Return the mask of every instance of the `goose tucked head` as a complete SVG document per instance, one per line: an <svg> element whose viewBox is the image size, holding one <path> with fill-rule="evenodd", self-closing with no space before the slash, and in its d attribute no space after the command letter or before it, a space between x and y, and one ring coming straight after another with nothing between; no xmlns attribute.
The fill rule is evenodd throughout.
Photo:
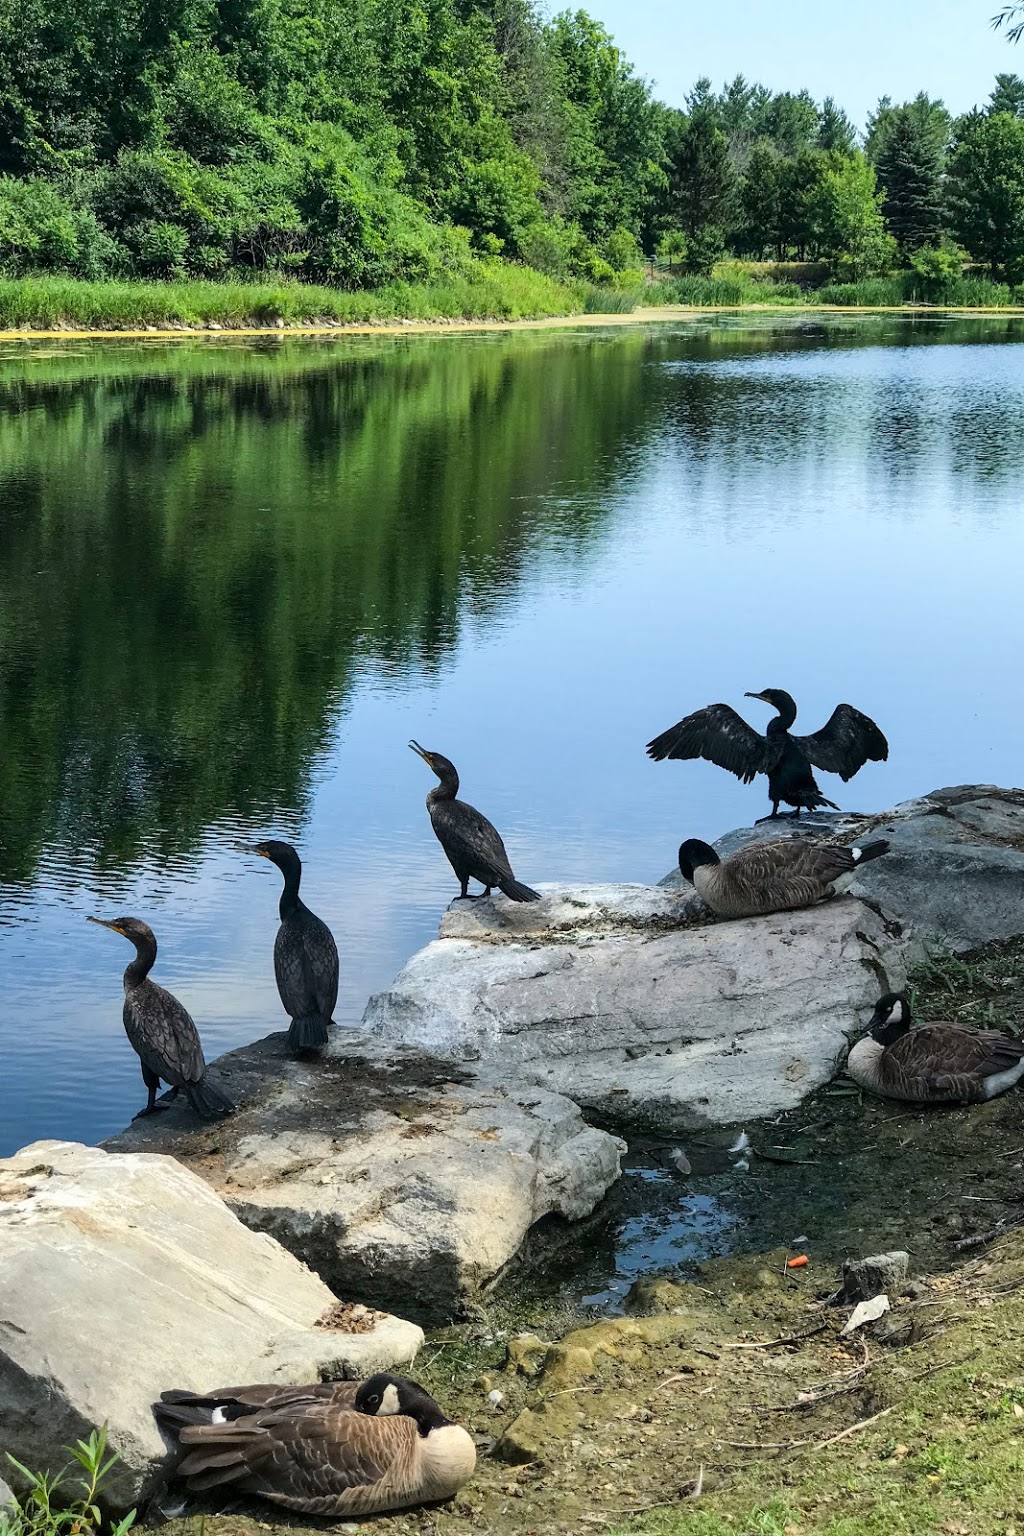
<svg viewBox="0 0 1024 1536"><path fill-rule="evenodd" d="M420 1386L410 1379L386 1373L378 1373L361 1384L356 1394L355 1407L357 1411L372 1416L405 1415L415 1419L421 1436L427 1436L431 1430L446 1426L452 1422L443 1413L436 1401Z"/></svg>
<svg viewBox="0 0 1024 1536"><path fill-rule="evenodd" d="M881 1045L888 1046L909 1031L912 1022L909 1000L905 994L889 992L883 995L876 1004L867 1032Z"/></svg>
<svg viewBox="0 0 1024 1536"><path fill-rule="evenodd" d="M678 856L680 870L686 880L692 883L694 870L699 867L719 865L720 861L718 854L709 844L697 839L688 839L680 846Z"/></svg>

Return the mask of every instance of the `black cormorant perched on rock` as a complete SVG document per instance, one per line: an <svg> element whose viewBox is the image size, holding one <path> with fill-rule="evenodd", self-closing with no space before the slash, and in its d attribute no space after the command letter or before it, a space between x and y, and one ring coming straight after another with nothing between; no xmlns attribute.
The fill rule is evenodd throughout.
<svg viewBox="0 0 1024 1536"><path fill-rule="evenodd" d="M425 798L434 831L461 885L460 898L468 897L468 883L471 878L480 882L485 888L482 895L487 898L495 885L512 901L525 902L540 900L539 894L515 878L501 837L493 825L474 807L458 799L459 777L454 765L441 754L428 751L412 740L409 745L433 770L440 782Z"/></svg>
<svg viewBox="0 0 1024 1536"><path fill-rule="evenodd" d="M334 937L325 923L305 906L299 897L301 862L295 847L283 841L269 840L255 844L250 850L276 864L285 879L279 905L280 923L274 947L275 974L281 1001L292 1022L288 1034L288 1046L296 1053L320 1049L326 1045L337 999L339 979L339 957Z"/></svg>
<svg viewBox="0 0 1024 1536"><path fill-rule="evenodd" d="M794 815L824 806L839 809L822 795L812 772L812 765L848 781L868 760L883 761L888 758L888 743L875 722L849 704L839 704L825 726L811 736L792 736L789 732L798 712L795 702L785 690L768 688L745 696L759 699L775 707L778 716L769 722L765 736L760 735L728 705L720 703L698 710L652 740L646 749L653 760L703 758L735 774L747 784L760 772L768 776L772 813L765 820L778 818L780 801L795 807Z"/></svg>
<svg viewBox="0 0 1024 1536"><path fill-rule="evenodd" d="M109 921L90 916L89 920L119 933L135 945L136 957L125 970L123 1020L128 1039L141 1060L143 1080L148 1090L148 1103L136 1119L168 1106L155 1103L161 1079L171 1086L171 1099L182 1089L198 1114L207 1119L232 1112L235 1106L208 1078L201 1043L194 1021L179 1000L148 977L157 955L157 941L150 926L138 919L125 915Z"/></svg>

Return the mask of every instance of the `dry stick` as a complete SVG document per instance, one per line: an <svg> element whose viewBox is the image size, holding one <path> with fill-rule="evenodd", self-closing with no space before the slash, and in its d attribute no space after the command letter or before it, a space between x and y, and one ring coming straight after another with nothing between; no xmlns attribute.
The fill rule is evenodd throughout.
<svg viewBox="0 0 1024 1536"><path fill-rule="evenodd" d="M799 1335L780 1337L769 1341L736 1343L716 1341L716 1348L737 1350L750 1349L759 1350L795 1344L819 1333L827 1328L828 1323L824 1321L814 1327Z"/></svg>
<svg viewBox="0 0 1024 1536"><path fill-rule="evenodd" d="M893 1405L868 1418L858 1421L837 1434L823 1440L804 1439L785 1442L738 1442L723 1440L716 1443L733 1448L756 1450L793 1450L801 1448L810 1448L820 1450L848 1437L877 1422L892 1412L897 1405Z"/></svg>
<svg viewBox="0 0 1024 1536"><path fill-rule="evenodd" d="M815 1449L822 1449L848 1437L873 1424L891 1413L896 1404L882 1410L869 1418L860 1421L828 1439L815 1443Z"/></svg>

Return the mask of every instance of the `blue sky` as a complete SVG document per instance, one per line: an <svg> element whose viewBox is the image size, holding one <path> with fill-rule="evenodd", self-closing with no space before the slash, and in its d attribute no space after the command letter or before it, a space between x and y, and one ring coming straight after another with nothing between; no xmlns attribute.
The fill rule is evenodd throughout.
<svg viewBox="0 0 1024 1536"><path fill-rule="evenodd" d="M990 18L1000 7L999 0L859 0L849 8L813 0L788 0L782 5L761 0L740 0L714 5L698 0L582 0L584 8L604 22L639 72L655 82L657 96L672 105L682 105L687 91L701 74L710 76L716 87L739 72L776 90L808 88L817 99L832 93L860 127L881 94L901 102L923 89L944 99L951 111L960 112L987 98L997 70L1024 72L1024 42L1015 47L991 29Z"/></svg>

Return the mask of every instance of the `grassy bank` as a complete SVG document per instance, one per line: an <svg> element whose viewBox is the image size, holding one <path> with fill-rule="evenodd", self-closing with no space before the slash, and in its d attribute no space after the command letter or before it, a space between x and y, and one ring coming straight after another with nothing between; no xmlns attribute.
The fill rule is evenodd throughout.
<svg viewBox="0 0 1024 1536"><path fill-rule="evenodd" d="M72 328L98 330L219 324L226 327L353 323L404 318L416 320L489 318L516 320L582 312L589 296L584 284L564 285L530 268L494 261L479 261L469 274L423 284L395 283L378 289L352 292L297 282L264 283L187 281L91 281L45 276L0 280L0 330Z"/></svg>

